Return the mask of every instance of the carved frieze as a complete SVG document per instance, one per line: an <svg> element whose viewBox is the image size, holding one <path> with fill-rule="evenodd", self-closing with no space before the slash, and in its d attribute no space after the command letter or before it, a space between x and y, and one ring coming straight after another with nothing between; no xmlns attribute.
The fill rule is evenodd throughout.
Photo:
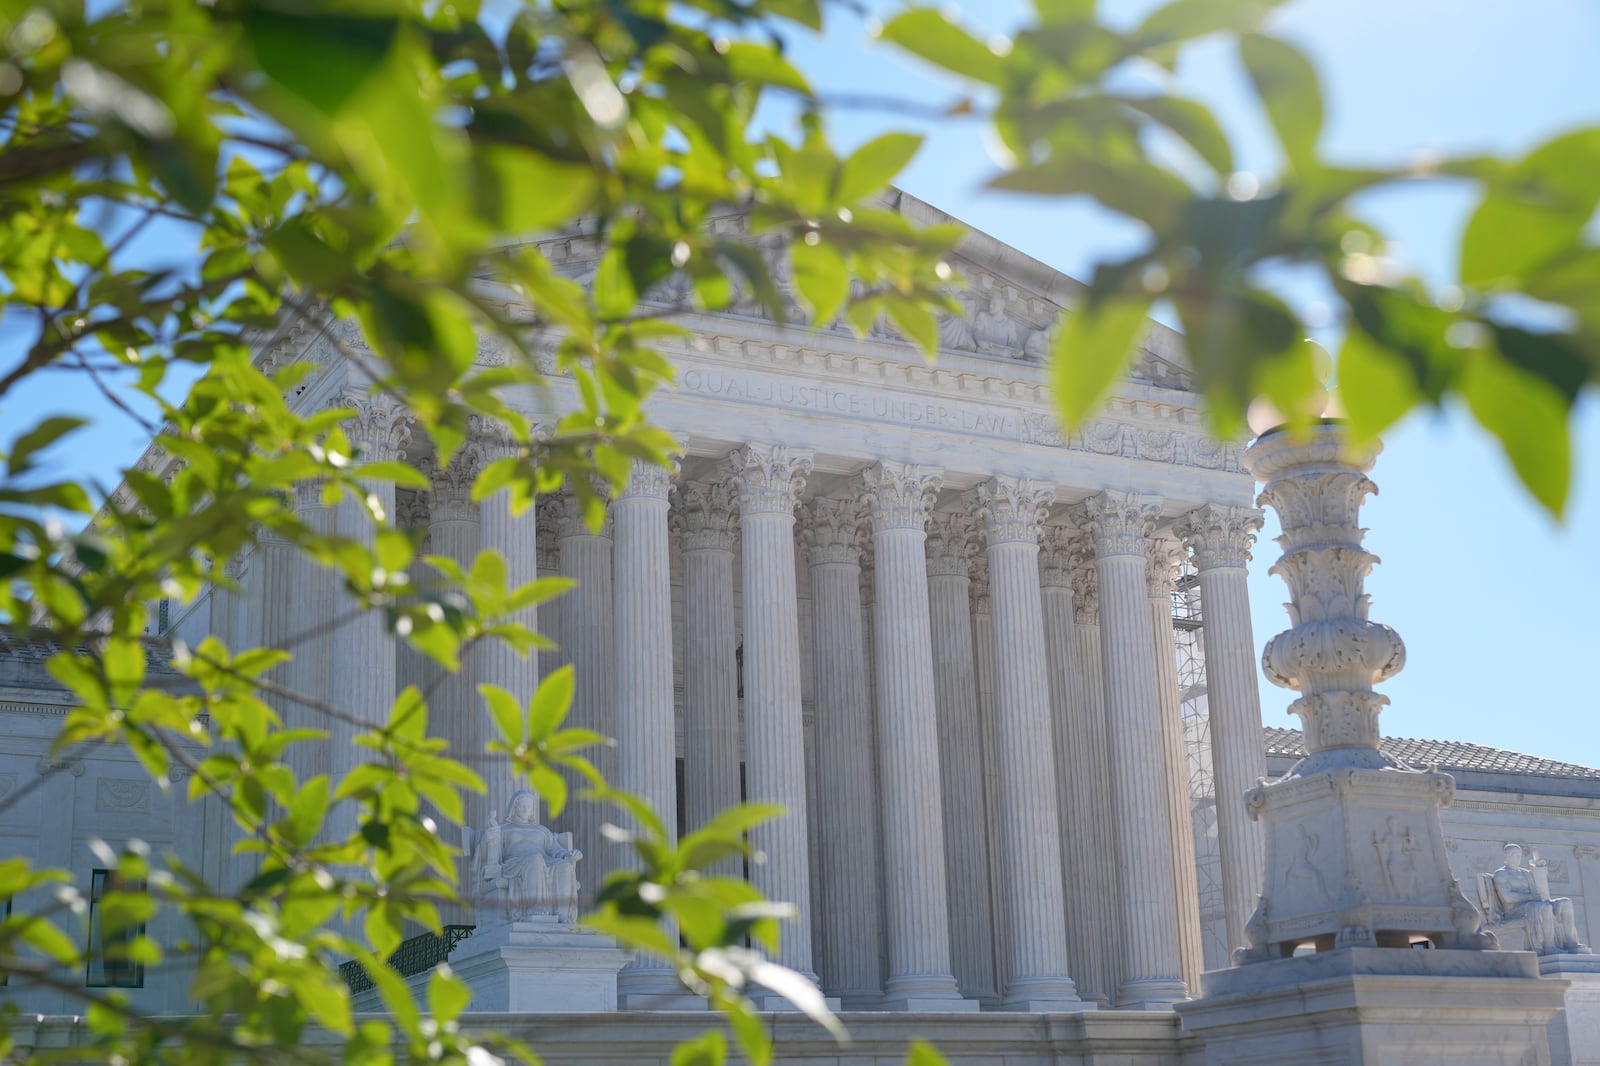
<svg viewBox="0 0 1600 1066"><path fill-rule="evenodd" d="M149 779L128 779L103 777L96 780L96 811L103 813L148 813L150 808L151 783Z"/></svg>

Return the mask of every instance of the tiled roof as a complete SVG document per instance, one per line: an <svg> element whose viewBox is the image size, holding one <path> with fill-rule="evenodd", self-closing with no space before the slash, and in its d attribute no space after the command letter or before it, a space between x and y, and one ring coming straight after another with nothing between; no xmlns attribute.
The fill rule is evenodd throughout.
<svg viewBox="0 0 1600 1066"><path fill-rule="evenodd" d="M1600 780L1600 770L1525 754L1469 743L1384 737L1379 746L1388 756L1408 765L1421 768L1432 766L1447 770ZM1267 756L1301 758L1306 755L1301 732L1290 728L1268 727L1263 730Z"/></svg>

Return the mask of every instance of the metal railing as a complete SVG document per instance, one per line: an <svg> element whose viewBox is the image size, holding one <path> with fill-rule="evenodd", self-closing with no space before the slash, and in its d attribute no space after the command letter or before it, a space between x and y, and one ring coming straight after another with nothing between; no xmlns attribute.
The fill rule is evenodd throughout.
<svg viewBox="0 0 1600 1066"><path fill-rule="evenodd" d="M426 932L407 939L390 955L386 963L403 978L430 971L446 960L457 945L474 931L475 925L449 925L443 927L440 934ZM341 964L340 973L353 995L375 988L372 979L359 962L353 960Z"/></svg>

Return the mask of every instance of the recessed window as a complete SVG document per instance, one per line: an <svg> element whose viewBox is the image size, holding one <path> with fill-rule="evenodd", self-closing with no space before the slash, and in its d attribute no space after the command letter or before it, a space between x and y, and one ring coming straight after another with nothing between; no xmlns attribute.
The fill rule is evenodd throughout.
<svg viewBox="0 0 1600 1066"><path fill-rule="evenodd" d="M92 873L90 903L89 938L86 972L86 986L94 987L142 988L144 983L143 964L134 960L132 953L133 945L145 934L144 922L109 925L104 919L107 908L102 903L112 892L142 892L146 888L143 882L124 881L115 870L95 869Z"/></svg>

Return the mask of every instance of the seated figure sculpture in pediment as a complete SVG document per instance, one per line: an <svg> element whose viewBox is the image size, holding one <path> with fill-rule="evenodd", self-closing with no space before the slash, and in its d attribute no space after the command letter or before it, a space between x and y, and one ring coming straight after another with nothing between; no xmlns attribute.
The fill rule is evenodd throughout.
<svg viewBox="0 0 1600 1066"><path fill-rule="evenodd" d="M1564 953L1588 954L1588 948L1580 943L1571 898L1551 898L1548 886L1548 866L1534 855L1529 866L1522 865L1523 849L1513 842L1503 848L1504 864L1492 873L1493 904L1491 918L1526 933L1526 949L1541 955Z"/></svg>
<svg viewBox="0 0 1600 1066"><path fill-rule="evenodd" d="M488 827L469 836L471 853L470 892L477 907L480 923L524 921L539 915L554 915L564 923L576 921L578 888L576 865L583 855L572 847L571 833L556 833L539 822L539 800L533 792L522 789L511 796L503 822L497 822L491 813Z"/></svg>

